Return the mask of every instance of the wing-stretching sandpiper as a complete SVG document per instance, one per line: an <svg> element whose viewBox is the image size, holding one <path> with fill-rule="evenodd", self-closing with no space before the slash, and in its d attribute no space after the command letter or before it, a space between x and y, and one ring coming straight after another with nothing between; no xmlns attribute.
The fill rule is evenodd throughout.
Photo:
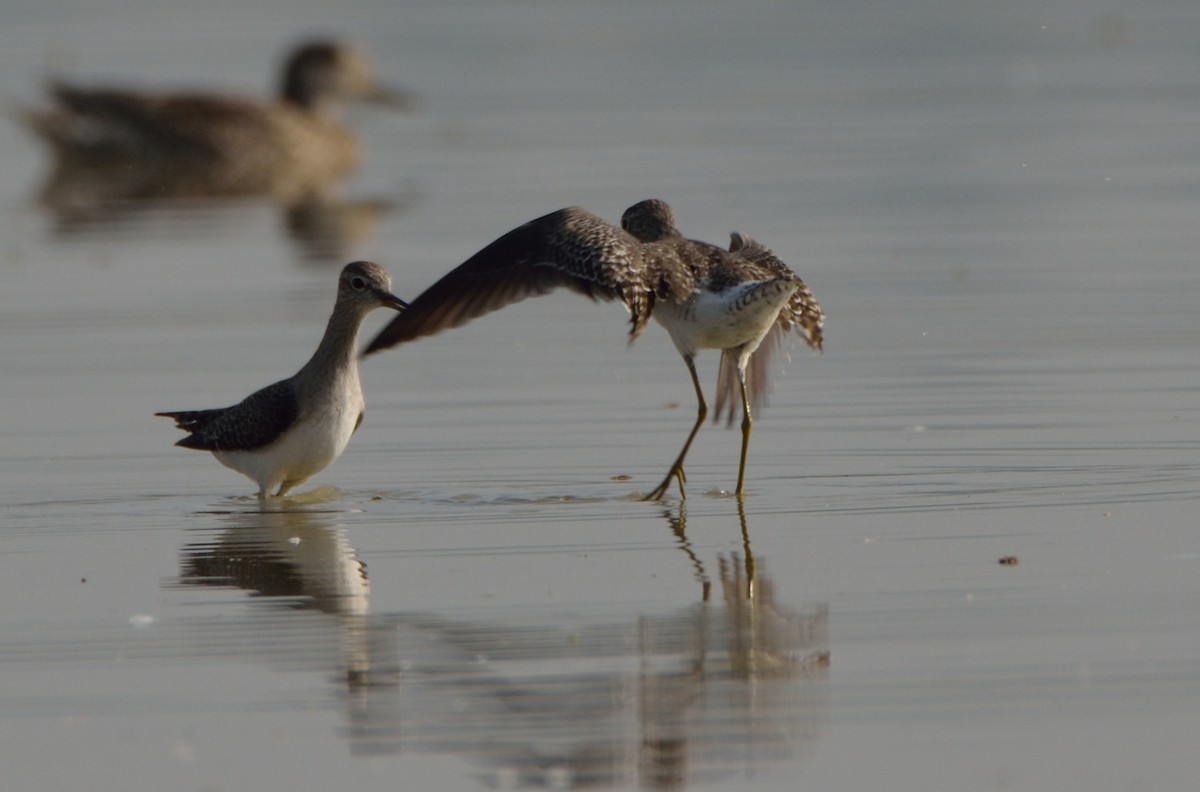
<svg viewBox="0 0 1200 792"><path fill-rule="evenodd" d="M357 337L363 318L378 306L404 310L407 304L391 293L391 279L383 268L366 261L348 264L341 272L335 306L323 337L313 357L293 376L261 389L234 406L217 409L155 413L175 420L177 427L191 433L176 443L180 447L211 451L219 462L247 476L259 484L259 497L266 497L273 487L281 497L337 459L362 421L364 404L357 363Z"/></svg>
<svg viewBox="0 0 1200 792"><path fill-rule="evenodd" d="M788 331L797 327L813 350L821 351L824 315L818 302L802 280L767 248L747 236L733 232L729 250L681 236L670 208L664 201L646 199L625 211L619 228L582 208L566 208L538 218L500 237L430 287L368 345L367 354L450 328L523 299L564 286L594 299L622 301L632 315L631 344L641 333L652 317L666 329L689 370L698 402L698 416L682 449L663 480L645 499L661 499L675 478L684 496L684 459L708 411L693 361L696 353L705 347L723 350L717 391L716 418L726 411L731 424L735 414L734 393L741 397L742 441L736 494L744 495L746 457L754 410L765 402L770 361Z"/></svg>

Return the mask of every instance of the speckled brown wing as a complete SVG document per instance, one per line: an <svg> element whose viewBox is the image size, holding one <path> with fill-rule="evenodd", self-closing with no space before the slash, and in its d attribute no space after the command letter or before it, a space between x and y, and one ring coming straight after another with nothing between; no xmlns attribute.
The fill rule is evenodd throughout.
<svg viewBox="0 0 1200 792"><path fill-rule="evenodd" d="M649 316L649 297L640 279L640 244L622 230L586 210L573 207L559 210L524 224L491 243L424 291L369 344L364 355L455 327L529 297L543 295L561 286L598 300L622 299L642 322Z"/></svg>
<svg viewBox="0 0 1200 792"><path fill-rule="evenodd" d="M192 433L175 444L180 447L212 451L248 451L272 445L299 417L299 407L295 391L289 381L280 381L255 392L238 404L227 408L205 410L155 413L159 416L173 418L177 427Z"/></svg>
<svg viewBox="0 0 1200 792"><path fill-rule="evenodd" d="M824 312L812 292L802 280L768 248L750 237L735 231L731 236L730 251L761 268L765 274L790 275L799 284L787 307L780 315L780 324L784 333L796 326L805 338L808 345L817 352L822 352Z"/></svg>

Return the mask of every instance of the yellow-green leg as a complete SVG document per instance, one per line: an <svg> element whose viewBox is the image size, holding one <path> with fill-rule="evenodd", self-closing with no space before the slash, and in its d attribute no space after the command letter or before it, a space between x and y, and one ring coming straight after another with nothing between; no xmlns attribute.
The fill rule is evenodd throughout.
<svg viewBox="0 0 1200 792"><path fill-rule="evenodd" d="M735 494L739 496L744 496L744 478L748 447L752 426L752 420L750 404L747 395L744 371L739 367L738 372L739 383L743 405L743 420L741 425L742 433L742 441L738 479Z"/></svg>
<svg viewBox="0 0 1200 792"><path fill-rule="evenodd" d="M688 368L694 387L698 403L697 419L679 455L658 487L642 500L661 500L674 478L679 480L681 498L686 498L684 486L686 480L683 469L684 460L696 435L707 416L707 406L694 364L693 358L689 355L683 358ZM745 401L745 392L743 384L743 401ZM743 447L743 464L745 451Z"/></svg>

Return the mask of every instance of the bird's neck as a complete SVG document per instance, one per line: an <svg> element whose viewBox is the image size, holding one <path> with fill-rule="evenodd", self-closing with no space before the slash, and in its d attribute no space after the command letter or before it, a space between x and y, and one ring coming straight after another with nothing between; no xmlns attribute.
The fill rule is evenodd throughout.
<svg viewBox="0 0 1200 792"><path fill-rule="evenodd" d="M320 371L341 371L353 373L357 371L357 346L359 329L363 318L363 313L339 301L336 305L327 325L324 335L316 351L305 367L305 373L314 373Z"/></svg>

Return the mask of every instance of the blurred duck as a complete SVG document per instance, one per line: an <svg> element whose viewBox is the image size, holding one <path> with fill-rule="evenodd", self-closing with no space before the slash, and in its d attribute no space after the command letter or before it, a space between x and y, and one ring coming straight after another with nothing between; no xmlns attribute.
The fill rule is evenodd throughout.
<svg viewBox="0 0 1200 792"><path fill-rule="evenodd" d="M363 56L340 42L312 41L295 48L284 64L280 96L274 101L201 93L148 93L119 89L91 89L55 82L50 87L55 107L23 112L26 123L56 154L57 168L46 186L47 193L59 182L76 180L89 171L103 173L113 199L268 196L288 203L323 191L347 177L359 162L359 142L340 119L343 102L363 101L407 110L411 100L406 94L377 85Z"/></svg>

